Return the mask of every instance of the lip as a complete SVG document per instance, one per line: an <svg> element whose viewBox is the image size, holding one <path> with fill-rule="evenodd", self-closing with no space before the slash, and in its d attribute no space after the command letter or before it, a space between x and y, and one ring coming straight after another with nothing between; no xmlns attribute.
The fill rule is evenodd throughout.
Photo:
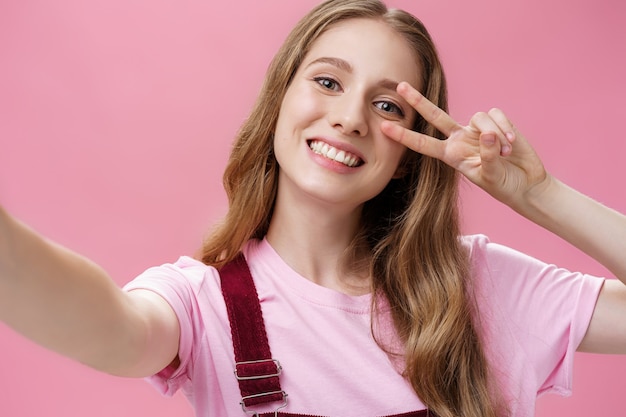
<svg viewBox="0 0 626 417"><path fill-rule="evenodd" d="M318 136L306 139L307 147L313 141L320 141L326 143L331 146L339 150L353 154L361 160L363 165L367 162L363 154L354 146L348 143L335 139L327 137Z"/></svg>

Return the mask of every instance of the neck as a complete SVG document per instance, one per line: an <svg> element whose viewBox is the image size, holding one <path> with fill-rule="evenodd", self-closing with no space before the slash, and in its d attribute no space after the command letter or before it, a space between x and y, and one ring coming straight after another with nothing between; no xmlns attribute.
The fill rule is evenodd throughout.
<svg viewBox="0 0 626 417"><path fill-rule="evenodd" d="M361 207L340 211L337 207L323 203L290 199L289 204L281 198L279 193L266 238L272 246L288 265L301 275L322 286L352 295L361 295L370 292L370 282L368 271L359 271L347 264L347 251L355 236L359 226Z"/></svg>

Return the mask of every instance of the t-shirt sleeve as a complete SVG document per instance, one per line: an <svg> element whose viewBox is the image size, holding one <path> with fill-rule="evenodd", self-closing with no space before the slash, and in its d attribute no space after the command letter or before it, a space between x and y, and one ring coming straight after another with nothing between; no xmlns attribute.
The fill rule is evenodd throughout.
<svg viewBox="0 0 626 417"><path fill-rule="evenodd" d="M604 279L567 270L541 261L512 249L491 242L484 236L469 237L472 255L473 274L477 279L477 302L483 327L486 331L487 342L502 376L516 380L511 382L516 385L522 382L525 387L533 386L537 394L552 391L566 396L571 393L574 353L585 335Z"/></svg>
<svg viewBox="0 0 626 417"><path fill-rule="evenodd" d="M166 264L148 269L123 287L126 292L139 289L153 291L165 299L173 309L178 319L180 327L180 336L178 356L181 364L176 368L169 366L147 379L160 392L165 395L171 396L187 382L193 373L194 342L202 337L203 327L200 322L200 315L197 300L197 294L203 282L206 266L198 261L188 257L182 257L173 264Z"/></svg>

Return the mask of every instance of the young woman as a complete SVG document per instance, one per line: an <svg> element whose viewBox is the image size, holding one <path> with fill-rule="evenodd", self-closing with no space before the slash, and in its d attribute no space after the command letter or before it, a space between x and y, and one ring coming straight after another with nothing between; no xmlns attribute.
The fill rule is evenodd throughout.
<svg viewBox="0 0 626 417"><path fill-rule="evenodd" d="M279 410L292 415L350 416L375 415L419 415L424 408L439 416L531 416L538 393L568 387L573 351L625 352L626 331L622 318L626 311L625 285L559 269L476 236L460 237L457 214L457 172L529 219L557 234L602 263L621 279L626 280L626 218L573 191L547 173L530 145L500 110L476 114L465 127L448 117L445 79L435 48L425 28L413 17L372 0L330 0L313 9L292 31L271 65L255 108L238 135L223 181L231 203L226 218L210 235L198 260L184 257L173 263L150 269L121 290L95 264L42 238L3 211L0 217L0 319L33 340L99 370L122 376L150 377L163 393L184 389L199 416L235 416ZM272 358L280 362L280 390L275 401L250 405L242 400L235 357L241 349L229 311L249 313L246 306L230 305L222 280L241 252L247 261L260 304ZM249 333L263 327L243 320Z"/></svg>

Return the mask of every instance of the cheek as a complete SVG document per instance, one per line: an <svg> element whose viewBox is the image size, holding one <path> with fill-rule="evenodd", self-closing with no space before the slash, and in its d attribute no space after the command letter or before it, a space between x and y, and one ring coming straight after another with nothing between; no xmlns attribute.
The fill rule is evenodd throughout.
<svg viewBox="0 0 626 417"><path fill-rule="evenodd" d="M389 165L390 163L389 169L392 174L392 178L398 178L402 176L401 168L402 162L407 152L407 148L397 143L393 143L392 145L400 145L398 146L393 146L386 150L386 154L388 155Z"/></svg>
<svg viewBox="0 0 626 417"><path fill-rule="evenodd" d="M296 124L310 120L310 119L320 117L324 111L323 101L316 92L301 83L293 85L289 88L281 105L280 113L285 123Z"/></svg>
<svg viewBox="0 0 626 417"><path fill-rule="evenodd" d="M385 144L384 149L382 149L383 154L386 155L391 164L395 166L399 165L404 156L407 151L406 147L396 142L391 139L385 138L386 140Z"/></svg>

